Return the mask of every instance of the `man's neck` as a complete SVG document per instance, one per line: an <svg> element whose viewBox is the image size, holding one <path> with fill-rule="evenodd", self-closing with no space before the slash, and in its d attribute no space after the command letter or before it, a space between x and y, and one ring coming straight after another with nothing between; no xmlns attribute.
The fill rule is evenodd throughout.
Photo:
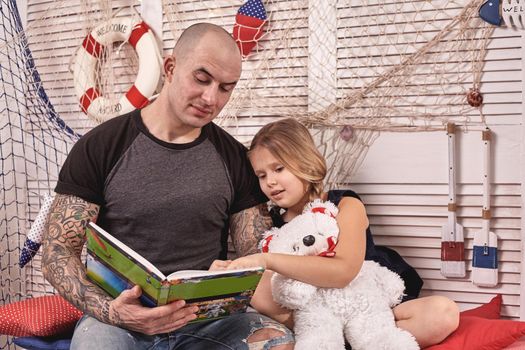
<svg viewBox="0 0 525 350"><path fill-rule="evenodd" d="M158 139L169 143L182 144L191 142L198 138L201 132L201 128L195 128L181 124L181 123L174 120L169 115L168 111L159 110L158 103L152 103L152 104L144 108L141 113L142 120L145 126L152 135Z"/></svg>

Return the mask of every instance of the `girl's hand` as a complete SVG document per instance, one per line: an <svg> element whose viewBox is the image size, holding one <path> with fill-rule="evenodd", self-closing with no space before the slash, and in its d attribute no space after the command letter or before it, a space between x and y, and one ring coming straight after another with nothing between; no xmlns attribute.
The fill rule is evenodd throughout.
<svg viewBox="0 0 525 350"><path fill-rule="evenodd" d="M209 271L213 271L226 270L230 264L231 264L232 260L214 260L212 264L210 265L209 270Z"/></svg>
<svg viewBox="0 0 525 350"><path fill-rule="evenodd" d="M229 270L234 269L238 269L256 267L260 267L267 268L267 259L269 255L268 253L259 253L250 255L236 259L229 264L227 268Z"/></svg>

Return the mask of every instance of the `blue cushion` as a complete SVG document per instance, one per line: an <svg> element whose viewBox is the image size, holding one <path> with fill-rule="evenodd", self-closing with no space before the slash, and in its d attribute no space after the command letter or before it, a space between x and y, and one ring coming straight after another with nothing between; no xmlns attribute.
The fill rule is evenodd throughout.
<svg viewBox="0 0 525 350"><path fill-rule="evenodd" d="M70 350L71 339L67 338L67 339L52 337L35 337L29 336L27 337L17 337L13 338L13 342L17 345L24 348L28 350Z"/></svg>

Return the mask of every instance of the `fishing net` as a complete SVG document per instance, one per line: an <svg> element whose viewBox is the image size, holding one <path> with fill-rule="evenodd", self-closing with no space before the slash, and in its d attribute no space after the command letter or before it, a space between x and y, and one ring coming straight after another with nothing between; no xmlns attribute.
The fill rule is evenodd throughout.
<svg viewBox="0 0 525 350"><path fill-rule="evenodd" d="M430 1L347 1L267 0L263 4L266 14L252 50L244 59L242 77L229 103L216 121L246 144L260 127L278 117L294 117L309 127L329 164L327 183L331 188L348 183L381 132L421 132L444 131L444 126L449 120L467 128L484 128L481 76L487 46L493 28L479 19L477 11L483 1L434 0ZM37 2L29 6L28 27L23 31L14 0L1 0L2 28L0 36L0 79L2 86L0 105L0 158L1 162L0 191L0 306L27 297L53 292L41 277L38 255L23 269L17 264L26 234L42 203L43 199L54 187L60 167L71 146L79 136L100 122L81 111L72 72L76 56L83 39L98 25L115 17L138 16L138 3L131 1L72 1ZM175 1L163 0L164 24L162 33L163 53L169 53L183 29L194 23L205 21L221 25L232 33L242 1L220 0ZM136 52L129 44L117 43L104 52L97 66L96 85L111 104L117 101L135 81L138 62ZM0 339L0 348L10 347L9 341ZM248 29L245 24L237 24L240 29Z"/></svg>
<svg viewBox="0 0 525 350"><path fill-rule="evenodd" d="M269 0L264 2L267 14L267 22L257 45L245 60L243 78L219 122L235 131L237 125L258 126L276 116L297 118L310 127L329 164L327 184L331 187L346 183L356 171L370 147L381 131L417 132L443 130L447 121L452 120L461 125L472 127L483 126L484 119L479 102L481 76L487 44L493 28L478 17L478 9L483 1L289 1ZM181 2L164 0L164 10L174 38L189 24L203 20L209 21L232 29L238 5L228 1L203 1ZM249 133L244 136L247 140L253 135ZM466 98L475 99L469 104Z"/></svg>

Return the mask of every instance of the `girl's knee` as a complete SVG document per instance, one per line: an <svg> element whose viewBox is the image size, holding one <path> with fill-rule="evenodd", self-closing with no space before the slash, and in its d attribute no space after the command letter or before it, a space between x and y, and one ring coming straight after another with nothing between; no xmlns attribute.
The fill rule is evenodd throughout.
<svg viewBox="0 0 525 350"><path fill-rule="evenodd" d="M459 309L456 303L450 299L442 296L434 296L432 302L432 312L435 316L435 319L440 321L441 326L444 333L450 333L458 327L459 323Z"/></svg>
<svg viewBox="0 0 525 350"><path fill-rule="evenodd" d="M265 350L269 349L276 350L293 350L294 345L293 336L288 329L284 328L280 329L271 327L267 328L262 328L254 331L247 339L248 349L251 350Z"/></svg>

